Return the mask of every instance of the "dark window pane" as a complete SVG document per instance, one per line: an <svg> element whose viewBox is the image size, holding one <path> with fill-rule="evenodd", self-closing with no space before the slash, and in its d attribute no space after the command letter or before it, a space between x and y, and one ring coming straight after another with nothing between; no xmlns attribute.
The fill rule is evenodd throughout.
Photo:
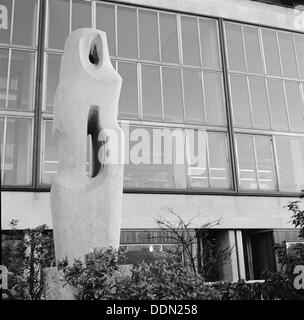
<svg viewBox="0 0 304 320"><path fill-rule="evenodd" d="M281 76L280 62L279 55L277 40L276 36L276 32L271 30L263 29L262 32L263 40L263 44L265 56L266 67L266 71L268 75Z"/></svg>
<svg viewBox="0 0 304 320"><path fill-rule="evenodd" d="M270 119L268 105L268 101L267 96L265 78L249 77L250 94L251 98L252 110L253 124L254 128L263 128L270 129Z"/></svg>
<svg viewBox="0 0 304 320"><path fill-rule="evenodd" d="M279 32L278 35L280 50L282 65L283 71L283 75L286 77L294 78L298 78L296 59L293 41L292 36L290 33L283 32Z"/></svg>
<svg viewBox="0 0 304 320"><path fill-rule="evenodd" d="M250 127L252 126L251 121L251 116L249 98L247 83L247 79L246 76L232 75L230 77L231 87L234 121L237 126L241 126Z"/></svg>
<svg viewBox="0 0 304 320"><path fill-rule="evenodd" d="M49 15L48 24L48 47L56 49L64 49L64 45L65 41L69 34L69 15L70 17L69 10L69 0L53 0L48 2L48 17Z"/></svg>
<svg viewBox="0 0 304 320"><path fill-rule="evenodd" d="M203 96L202 83L201 72L199 71L187 70L183 70L184 89L185 107L185 116L187 121L195 123L204 123L204 115Z"/></svg>
<svg viewBox="0 0 304 320"><path fill-rule="evenodd" d="M200 61L199 39L198 34L198 30L197 19L195 18L183 16L181 18L182 44L183 50L183 63L187 65L193 65L198 66L201 64Z"/></svg>
<svg viewBox="0 0 304 320"><path fill-rule="evenodd" d="M77 0L73 0L72 5L72 31L79 28L91 28L91 3L86 1Z"/></svg>
<svg viewBox="0 0 304 320"><path fill-rule="evenodd" d="M163 74L163 90L164 108L165 120L172 121L176 121L180 122L183 120L182 101L181 73L179 69L173 68L165 68L165 66L162 70Z"/></svg>
<svg viewBox="0 0 304 320"><path fill-rule="evenodd" d="M177 24L175 15L171 14L160 13L159 17L160 19L160 23L161 45L161 56L163 62L167 62L178 63L179 61L178 49L177 30Z"/></svg>
<svg viewBox="0 0 304 320"><path fill-rule="evenodd" d="M242 35L241 26L236 24L226 23L225 25L228 54L229 69L231 70L240 71L245 71L245 65L244 50L243 46Z"/></svg>
<svg viewBox="0 0 304 320"><path fill-rule="evenodd" d="M157 66L146 65L142 65L142 89L143 111L143 115L145 119L162 120L162 105L161 97L160 74L160 68Z"/></svg>
<svg viewBox="0 0 304 320"><path fill-rule="evenodd" d="M13 43L16 44L31 46L36 46L36 35L37 21L38 7L37 0L16 0L15 3L14 15L13 38Z"/></svg>
<svg viewBox="0 0 304 320"><path fill-rule="evenodd" d="M268 82L269 98L271 115L273 128L280 130L278 129L286 130L288 129L288 125L286 107L283 86L283 82L279 80L272 80L268 79Z"/></svg>
<svg viewBox="0 0 304 320"><path fill-rule="evenodd" d="M286 81L285 84L286 94L288 109L290 124L290 126L292 130L303 131L304 129L303 107L302 104L300 92L300 87L298 83L294 82Z"/></svg>
<svg viewBox="0 0 304 320"><path fill-rule="evenodd" d="M13 109L33 109L34 97L35 61L35 54L32 52L12 50L12 54L10 72L9 91L8 104L8 108Z"/></svg>
<svg viewBox="0 0 304 320"><path fill-rule="evenodd" d="M218 29L216 21L204 19L200 19L199 21L200 28L201 48L203 64L204 67L215 68L220 68L221 62L219 54L219 48Z"/></svg>
<svg viewBox="0 0 304 320"><path fill-rule="evenodd" d="M225 110L223 92L222 75L217 73L208 72L204 72L204 88L205 98L206 118L206 122L209 124L223 125L226 124Z"/></svg>
<svg viewBox="0 0 304 320"><path fill-rule="evenodd" d="M99 29L105 32L106 31L109 50L111 56L115 56L116 54L115 41L115 7L112 5L103 4L99 3L96 3L96 25L97 29Z"/></svg>
<svg viewBox="0 0 304 320"><path fill-rule="evenodd" d="M6 100L7 82L8 62L8 60L9 50L4 49L0 49L0 108L5 108L6 106Z"/></svg>
<svg viewBox="0 0 304 320"><path fill-rule="evenodd" d="M4 162L4 168L2 168L2 183L5 185L29 185L32 181L32 152L33 154L32 145L32 120L30 119L13 118L9 117L7 121Z"/></svg>
<svg viewBox="0 0 304 320"><path fill-rule="evenodd" d="M139 10L139 30L140 52L140 58L148 60L159 61L159 51L158 32L158 28L157 13L155 12L143 10Z"/></svg>
<svg viewBox="0 0 304 320"><path fill-rule="evenodd" d="M61 55L57 55L49 54L47 55L46 68L46 88L45 107L45 111L49 112L53 112L53 107L55 92L56 91L59 80L60 71Z"/></svg>
<svg viewBox="0 0 304 320"><path fill-rule="evenodd" d="M118 29L118 56L123 57L133 58L137 58L137 25L136 10L132 8L122 7L119 6L117 15L118 15L117 27Z"/></svg>
<svg viewBox="0 0 304 320"><path fill-rule="evenodd" d="M261 56L259 38L258 33L258 29L253 27L244 26L243 31L244 29L244 36L246 52L247 64L248 72L257 73L261 74L262 72L263 74L262 61Z"/></svg>
<svg viewBox="0 0 304 320"><path fill-rule="evenodd" d="M10 41L11 27L11 23L12 5L12 0L1 0L1 5L4 5L7 9L8 16L7 19L7 29L1 29L0 33L1 31L0 43L9 43ZM4 21L1 22L4 24Z"/></svg>
<svg viewBox="0 0 304 320"><path fill-rule="evenodd" d="M119 102L119 116L123 118L133 118L138 119L138 102L137 79L137 71L136 64L118 62L118 72L121 76L123 80L122 85Z"/></svg>

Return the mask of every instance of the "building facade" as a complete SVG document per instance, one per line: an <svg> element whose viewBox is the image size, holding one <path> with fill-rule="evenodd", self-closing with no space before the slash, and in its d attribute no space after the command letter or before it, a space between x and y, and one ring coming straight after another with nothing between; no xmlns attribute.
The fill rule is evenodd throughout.
<svg viewBox="0 0 304 320"><path fill-rule="evenodd" d="M165 208L171 208L185 220L193 219L193 229L221 218L220 224L211 232L219 245L233 248L230 260L219 272L219 279L258 279L263 269L275 270L276 262L272 247L275 242L297 240L297 232L289 223L290 215L284 206L296 198L304 184L304 13L291 1L209 0L131 0L127 1L45 0L0 0L0 4L8 8L8 30L0 30L0 120L1 154L1 229L6 230L11 219L18 219L20 228L34 227L44 223L52 227L49 197L51 180L57 169L57 151L52 135L53 99L58 80L65 39L72 30L82 27L99 28L107 33L110 54L113 65L123 78L119 107L119 122L129 135L126 158L136 141L136 129L144 128L148 131L156 128L165 129L168 136L175 129L181 130L185 147L183 164L164 164L162 150L156 154L151 145L144 148L143 159L160 158L159 163L126 164L124 178L122 241L134 254L141 249L160 250L164 244L146 239L147 229L152 233L156 230L155 218L159 212L171 219ZM203 165L193 165L190 154L195 153L189 139L189 131L205 133L204 152L201 156ZM90 165L89 144L88 139L88 173Z"/></svg>

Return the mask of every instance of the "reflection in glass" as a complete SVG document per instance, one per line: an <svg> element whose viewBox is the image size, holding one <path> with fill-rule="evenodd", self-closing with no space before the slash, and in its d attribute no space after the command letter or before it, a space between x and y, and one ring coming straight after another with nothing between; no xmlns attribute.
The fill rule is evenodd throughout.
<svg viewBox="0 0 304 320"><path fill-rule="evenodd" d="M178 51L177 28L176 15L171 14L159 13L160 23L161 46L161 57L163 62L179 63Z"/></svg>
<svg viewBox="0 0 304 320"><path fill-rule="evenodd" d="M9 117L5 120L7 121L6 130L6 137L4 153L4 168L2 168L1 182L5 185L28 185L32 183L32 152L33 154L32 145L32 119L25 119Z"/></svg>
<svg viewBox="0 0 304 320"><path fill-rule="evenodd" d="M204 77L204 89L205 97L206 119L206 123L211 124L222 125L226 125L225 110L224 103L223 90L222 75L218 73L204 72L203 79Z"/></svg>
<svg viewBox="0 0 304 320"><path fill-rule="evenodd" d="M11 63L9 79L9 85L8 108L11 109L33 109L34 93L35 64L35 53L33 52L22 51L12 50Z"/></svg>
<svg viewBox="0 0 304 320"><path fill-rule="evenodd" d="M228 23L225 24L226 35L228 54L229 69L231 70L240 71L245 71L245 64L244 51L242 39L242 33L241 26L236 24Z"/></svg>
<svg viewBox="0 0 304 320"><path fill-rule="evenodd" d="M184 16L182 16L181 19L182 44L183 50L183 64L190 65L200 66L200 56L199 45L198 30L197 19L192 17Z"/></svg>
<svg viewBox="0 0 304 320"><path fill-rule="evenodd" d="M246 76L235 75L231 75L230 77L231 89L233 109L233 115L235 124L240 126L251 127L251 116L249 98L247 83L247 79Z"/></svg>
<svg viewBox="0 0 304 320"><path fill-rule="evenodd" d="M115 41L115 9L114 5L109 5L97 2L96 5L96 28L105 32L106 32L109 51L109 52L111 56L115 56L116 54Z"/></svg>
<svg viewBox="0 0 304 320"><path fill-rule="evenodd" d="M11 23L12 5L12 0L1 0L1 4L5 6L7 9L8 15L7 19L8 27L7 29L1 29L1 34L0 43L4 43L8 44L10 41L11 27Z"/></svg>
<svg viewBox="0 0 304 320"><path fill-rule="evenodd" d="M219 52L219 42L217 22L213 20L205 19L200 19L199 22L200 30L201 46L202 58L204 67L215 68L220 68L221 62Z"/></svg>
<svg viewBox="0 0 304 320"><path fill-rule="evenodd" d="M118 71L121 76L123 80L119 101L119 116L123 118L133 118L138 119L138 104L137 81L137 71L136 64L118 62Z"/></svg>
<svg viewBox="0 0 304 320"><path fill-rule="evenodd" d="M157 13L152 11L139 10L139 31L140 53L140 58L155 61L159 61L159 53L158 32L158 28Z"/></svg>
<svg viewBox="0 0 304 320"><path fill-rule="evenodd" d="M187 121L194 123L204 123L204 114L203 97L201 71L188 70L184 69L183 72L184 87L185 109L185 116Z"/></svg>
<svg viewBox="0 0 304 320"><path fill-rule="evenodd" d="M136 9L118 6L117 11L117 19L118 19L117 23L118 51L118 56L123 57L133 58L137 58L137 26Z"/></svg>
<svg viewBox="0 0 304 320"><path fill-rule="evenodd" d="M162 105L161 97L160 74L160 68L157 66L146 65L142 65L142 91L143 109L143 113L144 119L162 120Z"/></svg>
<svg viewBox="0 0 304 320"><path fill-rule="evenodd" d="M36 46L36 34L37 22L38 4L37 0L15 0L14 17L13 36L12 43L29 46Z"/></svg>
<svg viewBox="0 0 304 320"><path fill-rule="evenodd" d="M176 121L181 122L183 119L182 91L181 82L181 73L179 69L175 68L169 68L165 67L162 69L163 83L163 90L164 112L165 120L172 121Z"/></svg>
<svg viewBox="0 0 304 320"><path fill-rule="evenodd" d="M5 108L6 106L6 99L7 83L8 63L9 50L4 49L0 49L0 108Z"/></svg>
<svg viewBox="0 0 304 320"><path fill-rule="evenodd" d="M72 31L79 28L90 28L91 26L91 6L90 2L87 2L79 0L73 0L72 5Z"/></svg>
<svg viewBox="0 0 304 320"><path fill-rule="evenodd" d="M45 107L45 111L49 112L53 112L53 105L55 93L59 81L60 67L61 59L61 55L49 54L47 55L46 70L46 92Z"/></svg>
<svg viewBox="0 0 304 320"><path fill-rule="evenodd" d="M48 48L61 49L63 50L65 41L69 33L69 16L70 18L69 9L69 0L53 0L48 2L48 18L49 16L48 23Z"/></svg>

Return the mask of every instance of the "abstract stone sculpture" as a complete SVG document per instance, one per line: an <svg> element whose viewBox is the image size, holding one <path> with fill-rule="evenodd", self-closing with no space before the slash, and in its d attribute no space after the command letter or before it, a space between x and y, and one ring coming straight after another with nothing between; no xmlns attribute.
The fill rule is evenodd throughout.
<svg viewBox="0 0 304 320"><path fill-rule="evenodd" d="M73 31L66 41L61 66L59 84L56 91L54 103L54 116L53 133L57 143L59 158L59 166L57 175L53 179L51 190L51 203L56 259L60 261L66 257L71 264L75 258L83 259L85 254L94 248L109 247L118 248L120 235L123 177L123 161L124 135L117 122L118 104L122 79L112 66L109 56L106 35L100 30L83 28ZM91 160L92 168L90 177L86 174L87 135L91 136L92 145ZM110 152L118 154L117 163L105 163L99 159L101 154L105 155ZM107 131L114 132L117 140L116 146L117 150L110 150Z"/></svg>

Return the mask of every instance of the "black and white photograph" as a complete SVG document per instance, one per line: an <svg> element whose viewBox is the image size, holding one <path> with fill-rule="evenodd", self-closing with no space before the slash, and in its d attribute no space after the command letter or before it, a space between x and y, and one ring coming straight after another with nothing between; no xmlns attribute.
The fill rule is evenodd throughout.
<svg viewBox="0 0 304 320"><path fill-rule="evenodd" d="M233 301L255 301L255 307L283 300L304 301L304 0L0 0L0 134L1 190L1 246L0 281L2 304L12 307L12 299L26 307L36 301L95 300L101 319L170 319L177 316L187 319L203 319L205 306L213 303L213 309L227 308Z"/></svg>

